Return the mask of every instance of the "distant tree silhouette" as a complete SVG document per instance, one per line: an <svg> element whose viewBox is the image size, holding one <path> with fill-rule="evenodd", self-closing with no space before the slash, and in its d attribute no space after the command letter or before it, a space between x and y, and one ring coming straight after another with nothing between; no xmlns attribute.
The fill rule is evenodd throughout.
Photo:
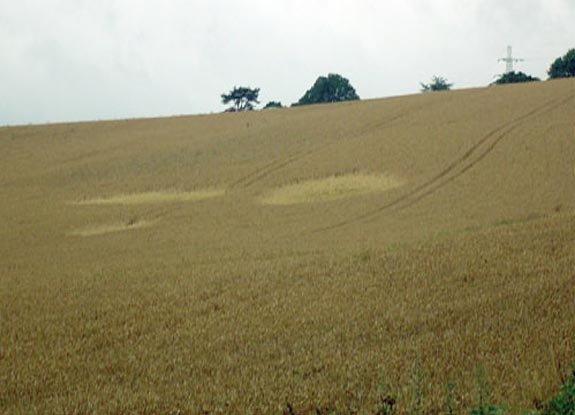
<svg viewBox="0 0 575 415"><path fill-rule="evenodd" d="M517 72L514 71L503 74L497 80L492 83L492 85L498 85L514 83L530 82L535 81L540 81L540 79L526 74L522 72Z"/></svg>
<svg viewBox="0 0 575 415"><path fill-rule="evenodd" d="M420 83L421 87L421 92L428 92L446 90L450 90L453 85L452 83L448 83L447 79L442 77L433 76L431 81L432 82L428 84Z"/></svg>
<svg viewBox="0 0 575 415"><path fill-rule="evenodd" d="M348 80L340 75L330 73L327 77L321 76L316 80L314 84L294 106L303 105L322 103L330 103L360 99L355 90Z"/></svg>
<svg viewBox="0 0 575 415"><path fill-rule="evenodd" d="M575 76L575 49L571 49L562 57L557 58L551 65L548 71L548 74L551 79L558 78L572 77Z"/></svg>
<svg viewBox="0 0 575 415"><path fill-rule="evenodd" d="M235 87L229 94L222 94L221 96L223 105L226 105L231 102L233 103L233 106L226 109L226 112L235 112L250 111L254 109L254 103L259 104L258 97L260 89L255 87L254 89L247 87Z"/></svg>
<svg viewBox="0 0 575 415"><path fill-rule="evenodd" d="M263 109L265 110L266 109L283 108L283 105L278 101L270 101L265 105Z"/></svg>

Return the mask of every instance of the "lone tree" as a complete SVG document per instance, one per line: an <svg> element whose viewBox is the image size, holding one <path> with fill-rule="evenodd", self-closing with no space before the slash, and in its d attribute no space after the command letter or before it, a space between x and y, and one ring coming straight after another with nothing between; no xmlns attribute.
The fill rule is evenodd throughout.
<svg viewBox="0 0 575 415"><path fill-rule="evenodd" d="M294 106L322 103L329 103L353 100L358 100L360 99L355 90L348 80L340 75L330 73L327 77L321 76L316 80L314 84Z"/></svg>
<svg viewBox="0 0 575 415"><path fill-rule="evenodd" d="M254 103L259 104L258 97L261 88L256 88L252 89L248 87L236 87L228 94L222 94L221 96L223 105L226 105L231 102L233 102L233 106L226 109L226 112L233 112L250 111L254 109Z"/></svg>
<svg viewBox="0 0 575 415"><path fill-rule="evenodd" d="M444 90L450 90L453 85L452 83L448 83L447 79L442 77L433 76L431 82L432 83L427 84L421 83L421 92L439 91Z"/></svg>
<svg viewBox="0 0 575 415"><path fill-rule="evenodd" d="M558 78L572 77L575 76L575 49L571 49L562 57L557 58L551 65L548 71L548 74L551 79Z"/></svg>
<svg viewBox="0 0 575 415"><path fill-rule="evenodd" d="M498 85L514 83L530 82L535 81L540 81L540 79L536 77L533 77L522 72L517 72L513 71L504 74L500 76L497 80L492 83L492 85Z"/></svg>

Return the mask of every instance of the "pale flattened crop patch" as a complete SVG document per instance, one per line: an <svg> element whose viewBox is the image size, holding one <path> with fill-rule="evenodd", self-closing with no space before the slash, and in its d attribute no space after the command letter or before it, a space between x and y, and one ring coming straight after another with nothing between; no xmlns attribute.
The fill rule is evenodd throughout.
<svg viewBox="0 0 575 415"><path fill-rule="evenodd" d="M75 230L69 233L70 236L80 236L85 237L94 236L117 232L130 230L142 228L147 227L152 225L152 222L146 221L135 221L109 223L107 224L91 225Z"/></svg>
<svg viewBox="0 0 575 415"><path fill-rule="evenodd" d="M104 198L96 198L73 202L73 204L80 205L129 205L157 203L176 202L183 202L198 201L221 196L225 193L225 190L219 189L204 189L206 190L186 191L159 191L139 193L121 194Z"/></svg>
<svg viewBox="0 0 575 415"><path fill-rule="evenodd" d="M329 201L341 199L369 193L382 192L401 186L405 183L401 180L392 176L377 174L354 173L352 174L332 176L325 178L301 182L275 189L263 197L260 201L264 204L275 205L287 205Z"/></svg>

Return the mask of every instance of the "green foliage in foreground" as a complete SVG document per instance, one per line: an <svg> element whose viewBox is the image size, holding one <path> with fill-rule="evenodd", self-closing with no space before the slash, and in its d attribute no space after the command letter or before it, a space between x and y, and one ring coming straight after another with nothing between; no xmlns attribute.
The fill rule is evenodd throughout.
<svg viewBox="0 0 575 415"><path fill-rule="evenodd" d="M506 407L488 406L484 406L486 407L482 407L471 410L471 415L504 415L507 411Z"/></svg>
<svg viewBox="0 0 575 415"><path fill-rule="evenodd" d="M575 366L570 376L561 388L557 397L546 403L536 403L537 409L523 415L575 415ZM476 408L471 409L468 415L504 415L508 413L508 408L504 406L496 406L491 403L491 387L485 375L484 370L480 367L477 373L478 400ZM397 407L395 397L389 393L389 388L382 379L380 383L380 402L374 415L395 415ZM411 409L411 414L422 414L423 391L421 387L423 373L418 368L417 361L412 375L415 404ZM445 407L438 415L463 415L467 413L461 413L455 409L453 397L455 387L455 383L448 383ZM292 405L287 401L287 409L282 413L286 415L298 415ZM316 407L315 414L336 414L328 408Z"/></svg>
<svg viewBox="0 0 575 415"><path fill-rule="evenodd" d="M575 415L575 367L570 376L561 388L559 393L556 398L542 405L537 405L541 407L536 411L528 415Z"/></svg>
<svg viewBox="0 0 575 415"><path fill-rule="evenodd" d="M546 403L536 403L537 409L524 415L575 415L575 366L569 377L563 385L555 398ZM480 389L480 399L478 407L471 410L470 415L503 415L507 412L507 408L494 406L483 400L483 393ZM451 410L451 406L448 405L449 410L447 415L457 415Z"/></svg>

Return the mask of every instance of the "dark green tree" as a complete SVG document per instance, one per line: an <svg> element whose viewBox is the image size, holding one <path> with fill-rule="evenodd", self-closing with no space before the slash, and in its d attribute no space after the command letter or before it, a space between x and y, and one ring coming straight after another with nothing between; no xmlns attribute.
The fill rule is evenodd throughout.
<svg viewBox="0 0 575 415"><path fill-rule="evenodd" d="M551 79L558 78L572 77L575 76L575 49L571 49L562 57L557 58L551 65L548 71L548 74Z"/></svg>
<svg viewBox="0 0 575 415"><path fill-rule="evenodd" d="M263 109L265 110L266 109L283 108L283 105L278 101L270 101L265 105Z"/></svg>
<svg viewBox="0 0 575 415"><path fill-rule="evenodd" d="M261 88L235 87L229 94L222 94L221 96L223 105L226 105L231 102L233 103L233 106L226 109L226 112L233 112L250 111L254 109L254 104L259 104L258 97Z"/></svg>
<svg viewBox="0 0 575 415"><path fill-rule="evenodd" d="M453 85L452 83L448 83L447 79L442 77L433 76L431 82L432 83L427 84L421 83L421 92L439 91L444 90L450 90Z"/></svg>
<svg viewBox="0 0 575 415"><path fill-rule="evenodd" d="M504 74L500 76L497 80L492 83L492 85L498 85L514 83L518 83L536 81L540 81L540 79L536 77L533 77L522 72L517 72L513 71Z"/></svg>
<svg viewBox="0 0 575 415"><path fill-rule="evenodd" d="M353 100L358 100L360 99L352 85L350 84L349 80L337 74L328 74L328 77L321 76L316 80L314 84L295 105L304 105L322 103L329 103Z"/></svg>

